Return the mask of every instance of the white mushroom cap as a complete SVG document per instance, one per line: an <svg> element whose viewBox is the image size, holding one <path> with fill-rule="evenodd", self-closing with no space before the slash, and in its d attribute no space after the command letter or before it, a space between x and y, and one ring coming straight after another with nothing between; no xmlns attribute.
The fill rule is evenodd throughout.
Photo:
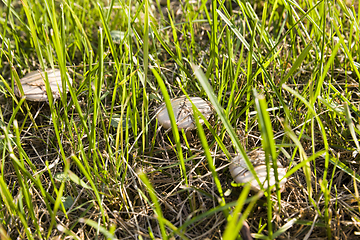
<svg viewBox="0 0 360 240"><path fill-rule="evenodd" d="M236 183L250 183L253 190L258 191L261 189L258 183L253 175L249 170L244 159L240 156L236 156L236 157L232 159L229 169L231 174L233 178ZM267 175L265 160L265 152L261 149L252 152L248 154L249 158L253 165L259 179L265 189L268 188ZM280 189L283 188L287 180L285 177L287 169L285 168L279 162L277 163L278 179L282 181L280 181ZM275 179L274 170L272 167L270 170L270 186L273 186L275 183ZM272 188L273 191L276 188Z"/></svg>
<svg viewBox="0 0 360 240"><path fill-rule="evenodd" d="M187 96L182 96L182 97L171 99L171 103L178 128L187 130L194 129L196 125L193 116L192 105L190 101L185 97ZM212 113L212 109L209 103L201 98L197 97L189 97L193 103L206 119L209 119ZM166 129L171 129L171 123L165 103L160 106L157 114L157 118L160 124ZM199 117L199 121L202 125L205 122Z"/></svg>
<svg viewBox="0 0 360 240"><path fill-rule="evenodd" d="M26 99L32 101L47 101L48 99L46 92L46 88L44 78L45 80L45 75L43 71L32 71L24 76L20 81L25 95ZM48 73L48 78L50 85L51 90L53 94L54 99L60 99L63 88L62 90L61 74L59 69L49 69L45 71ZM19 97L22 97L19 87L15 85L14 90L15 94ZM70 83L73 81L67 73ZM69 89L67 85L66 93Z"/></svg>

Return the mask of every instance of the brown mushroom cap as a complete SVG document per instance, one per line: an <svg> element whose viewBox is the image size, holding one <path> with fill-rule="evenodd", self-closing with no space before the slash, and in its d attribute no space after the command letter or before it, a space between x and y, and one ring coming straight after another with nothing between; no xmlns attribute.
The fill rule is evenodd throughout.
<svg viewBox="0 0 360 240"><path fill-rule="evenodd" d="M260 191L261 188L253 175L249 170L244 159L240 156L236 156L236 157L232 159L229 169L231 174L233 178L236 183L246 183L250 182L251 188L256 191ZM253 165L259 179L265 189L268 187L267 177L267 173L265 161L265 153L262 149L258 149L248 154L249 158ZM281 163L277 162L278 179L282 181L280 181L280 189L283 188L287 180L284 176L286 175L287 169L282 166ZM272 167L270 170L270 186L273 186L275 183L275 179L274 170ZM272 188L273 191L276 188Z"/></svg>
<svg viewBox="0 0 360 240"><path fill-rule="evenodd" d="M196 124L193 118L192 104L186 96L182 96L182 97L171 99L171 103L174 113L176 121L177 126L179 129L183 129L187 130L194 129ZM197 97L189 97L193 103L206 119L209 119L212 113L212 109L209 103L201 98ZM171 129L171 123L165 103L160 106L157 114L157 118L160 124L166 129ZM199 117L199 121L202 125L205 122Z"/></svg>
<svg viewBox="0 0 360 240"><path fill-rule="evenodd" d="M44 78L45 80L45 75L43 71L32 71L24 76L24 77L20 79L24 93L27 100L34 101L47 101L48 99L46 92L46 88ZM60 99L63 88L62 90L61 74L59 69L49 69L45 71L47 72L51 90L53 94L53 99ZM15 85L14 90L15 94L19 97L23 97L17 85ZM67 73L70 83L73 81ZM66 93L69 89L67 85Z"/></svg>

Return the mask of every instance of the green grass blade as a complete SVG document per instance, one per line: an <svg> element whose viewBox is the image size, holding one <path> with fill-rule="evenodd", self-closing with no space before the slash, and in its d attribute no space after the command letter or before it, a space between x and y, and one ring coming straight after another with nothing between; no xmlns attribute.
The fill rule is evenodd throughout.
<svg viewBox="0 0 360 240"><path fill-rule="evenodd" d="M162 237L164 240L168 239L168 236L166 232L165 227L164 219L161 208L156 195L152 186L148 179L144 173L140 173L139 176L140 178L144 183L147 188L151 199L155 206L155 210L159 224Z"/></svg>
<svg viewBox="0 0 360 240"><path fill-rule="evenodd" d="M219 104L216 96L210 84L206 78L204 73L201 70L201 69L194 65L192 65L192 67L198 80L204 89L208 96L210 101L215 109L217 113L225 127L236 149L239 153L244 159L250 171L255 177L259 184L260 186L261 184L251 163L244 149L239 140L239 139L230 123L225 114L225 112L221 105Z"/></svg>
<svg viewBox="0 0 360 240"><path fill-rule="evenodd" d="M151 68L152 71L157 80L164 98L164 102L165 102L168 113L171 123L171 127L175 142L176 145L177 155L179 159L181 165L181 169L182 177L185 181L185 185L188 186L188 182L184 160L182 149L180 141L180 137L175 118L173 109L171 104L170 97L168 93L165 85L161 77L158 73L155 68Z"/></svg>

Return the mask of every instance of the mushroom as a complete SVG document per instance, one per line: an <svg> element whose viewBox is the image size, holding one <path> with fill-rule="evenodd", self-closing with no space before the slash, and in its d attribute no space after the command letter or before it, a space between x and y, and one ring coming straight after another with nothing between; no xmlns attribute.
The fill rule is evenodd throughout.
<svg viewBox="0 0 360 240"><path fill-rule="evenodd" d="M196 125L193 116L193 111L191 102L188 100L190 99L197 108L202 115L208 120L212 113L212 109L210 103L198 97L190 97L189 99L185 96L182 96L178 98L171 99L171 103L176 121L177 126L180 131L181 129L188 130L195 129ZM165 103L163 103L159 108L157 115L157 118L160 124L166 129L171 129L171 123ZM204 122L202 118L199 118L199 121L202 125Z"/></svg>
<svg viewBox="0 0 360 240"><path fill-rule="evenodd" d="M24 94L27 100L34 101L47 101L48 99L46 91L45 81L45 75L43 71L32 71L24 76L24 77L20 79L20 83L21 83ZM48 78L51 90L53 94L53 99L59 99L61 96L62 90L61 73L59 69L49 69L45 71L48 73ZM17 85L15 85L14 90L15 94L19 97L23 97ZM67 75L71 85L72 80L68 74ZM67 85L66 93L69 89Z"/></svg>
<svg viewBox="0 0 360 240"><path fill-rule="evenodd" d="M244 158L239 155L232 159L229 168L231 175L236 183L251 183L251 189L256 191L260 191L261 189L258 183L253 175L248 168L244 159ZM265 189L268 187L267 177L267 173L265 161L265 153L262 149L258 149L248 153L249 158L253 165L259 179ZM285 168L278 162L277 164L278 178L280 181L280 189L283 189L287 180L285 177L287 169ZM273 186L275 183L275 179L274 170L272 167L270 170L270 186ZM271 189L274 190L274 188Z"/></svg>

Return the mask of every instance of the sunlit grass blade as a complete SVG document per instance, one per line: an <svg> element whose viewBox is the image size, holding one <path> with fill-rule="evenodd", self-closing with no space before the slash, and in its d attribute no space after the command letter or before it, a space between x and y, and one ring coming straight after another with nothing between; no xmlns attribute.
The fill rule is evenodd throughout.
<svg viewBox="0 0 360 240"><path fill-rule="evenodd" d="M152 201L155 206L154 205L154 210L157 216L157 220L158 220L161 232L162 238L163 239L168 239L168 236L166 232L164 220L162 211L156 195L152 186L148 179L144 173L140 173L139 176L140 178L144 183L148 190L148 192Z"/></svg>
<svg viewBox="0 0 360 240"><path fill-rule="evenodd" d="M215 166L210 151L207 141L205 133L203 128L199 121L198 114L198 110L194 104L192 103L193 112L198 134L200 138L208 164L209 167L213 177L216 186L221 198L221 200L219 203L221 206L226 204L226 203L220 181L217 173L216 172Z"/></svg>
<svg viewBox="0 0 360 240"><path fill-rule="evenodd" d="M360 73L357 66L356 67L355 62L350 51L345 42L344 36L340 31L339 26L333 18L331 22L331 23L336 32L339 39L340 44L341 42L342 49L348 58L349 60L349 62L352 67L352 68L355 72L357 77L360 78Z"/></svg>
<svg viewBox="0 0 360 240"><path fill-rule="evenodd" d="M102 205L101 197L97 188L93 180L94 180L94 176L93 176L86 170L78 157L74 155L72 155L72 158L78 167L82 174L84 174L84 175L89 182L94 193L96 197L97 202L100 209L101 215L102 216L101 218L104 224L106 223L104 211L104 209Z"/></svg>
<svg viewBox="0 0 360 240"><path fill-rule="evenodd" d="M345 164L338 159L334 157L330 156L330 162L339 169L341 170L350 176L354 178L353 179L360 183L360 175L355 172L355 171L350 168Z"/></svg>
<svg viewBox="0 0 360 240"><path fill-rule="evenodd" d="M332 239L331 226L331 212L329 211L330 197L330 192L328 187L328 183L327 181L323 182L324 181L320 180L320 185L321 189L324 194L324 218L326 226L326 230L328 238L328 239Z"/></svg>
<svg viewBox="0 0 360 240"><path fill-rule="evenodd" d="M272 125L269 115L267 111L267 104L264 96L258 93L254 89L255 100L255 104L257 112L257 117L259 124L261 134L262 142L262 146L265 152L265 159L267 176L268 188L266 189L267 193L267 205L268 205L267 209L268 229L269 238L272 238L273 231L272 228L272 201L270 197L271 195L270 179L271 175L271 168L273 168L276 185L276 189L278 200L279 207L281 210L281 199L279 182L279 178L277 168L278 168L277 163L277 156L276 149L273 132Z"/></svg>
<svg viewBox="0 0 360 240"><path fill-rule="evenodd" d="M311 42L310 42L301 53L298 57L294 63L291 67L289 71L286 76L282 79L280 85L286 82L287 82L288 78L290 78L294 73L302 64L304 60L308 55L309 52L312 48L313 47Z"/></svg>
<svg viewBox="0 0 360 240"><path fill-rule="evenodd" d="M179 227L176 233L185 229L189 226L199 221L215 214L219 212L223 212L223 211L237 206L238 202L237 201L233 201L233 202L228 203L223 206L217 206L197 216L192 218L193 219L188 220L184 223L183 223L181 227ZM256 202L259 197L260 196L255 196L247 198L246 197L245 204L247 204L252 202Z"/></svg>
<svg viewBox="0 0 360 240"><path fill-rule="evenodd" d="M178 59L178 58L164 41L162 37L160 35L156 27L153 23L150 23L151 28L158 41L160 42L165 49L171 56L179 66L186 74L189 78L191 75L188 70L184 65L184 64L181 59Z"/></svg>
<svg viewBox="0 0 360 240"><path fill-rule="evenodd" d="M20 159L19 158L15 155L13 147L12 148L13 143L9 136L8 130L3 126L2 129L5 135L5 139L6 143L9 153L9 155L12 161L16 168L29 179L29 181L36 185L39 189L41 193L42 197L44 197L46 206L50 214L52 214L52 209L51 211L50 203L55 203L55 201L52 197L43 187L39 178L35 174L35 176L26 169L25 166L24 162L20 160L21 159L26 158L29 163L31 163L31 162L26 154L23 150L21 146L22 145L17 145L17 148L20 149L20 155ZM19 143L19 141L15 141L15 143Z"/></svg>
<svg viewBox="0 0 360 240"><path fill-rule="evenodd" d="M14 166L21 190L23 195L29 213L37 232L38 236L41 236L41 232L38 220L35 215L36 214L34 210L33 201L32 203L30 188L28 183L21 174L21 173L18 166L14 165ZM16 142L18 146L21 146L20 135L18 124L18 123L15 119L14 123L14 127L16 138ZM21 153L20 155L20 159L22 162L23 166L25 166ZM6 131L4 135L7 135ZM24 209L20 209L21 212Z"/></svg>
<svg viewBox="0 0 360 240"><path fill-rule="evenodd" d="M152 71L157 80L164 98L164 103L165 101L167 111L170 119L172 132L174 137L174 140L176 145L177 155L181 164L181 169L182 177L185 181L185 185L188 186L188 182L184 160L182 149L180 142L180 137L174 114L174 112L171 104L170 97L168 93L165 85L163 81L155 68L151 68Z"/></svg>
<svg viewBox="0 0 360 240"><path fill-rule="evenodd" d="M304 171L306 181L308 197L310 201L319 212L317 205L314 200L313 197L313 191L311 179L311 169L309 161L305 151L298 138L287 124L285 124L285 132L296 145L299 149L300 161L304 162L303 169L303 173Z"/></svg>
<svg viewBox="0 0 360 240"><path fill-rule="evenodd" d="M219 104L216 96L210 84L201 69L196 66L192 65L193 69L198 80L204 89L208 96L210 101L215 109L217 113L225 127L236 149L239 153L244 159L247 165L247 166L260 185L261 185L259 180L253 167L244 149L239 140L239 139L230 123L225 114L225 112L221 105Z"/></svg>
<svg viewBox="0 0 360 240"><path fill-rule="evenodd" d="M338 89L336 89L336 88L333 84L329 83L327 84L331 92L335 94L331 97L334 99L339 99L343 102L347 104L350 110L356 114L359 119L360 117L360 112L354 104L349 101L349 99L348 99L342 95Z"/></svg>
<svg viewBox="0 0 360 240"><path fill-rule="evenodd" d="M255 54L254 48L251 48L251 46L245 39L242 35L234 25L235 24L231 23L229 19L227 19L225 15L218 11L219 16L225 21L230 28L243 44L250 53L252 57L252 59L249 59L249 61L253 59L257 62L263 73L265 77L265 78L278 98L282 106L283 106L288 120L291 120L290 115L290 114L287 109L287 106L280 94L278 90L278 88L275 84L273 80L270 76L262 62L260 60L256 53Z"/></svg>
<svg viewBox="0 0 360 240"><path fill-rule="evenodd" d="M286 85L284 84L281 86L299 99L299 100L303 102L309 111L309 113L313 115L315 118L319 126L324 143L324 148L326 152L325 156L325 168L324 173L323 180L326 180L327 176L328 169L329 155L328 153L329 147L326 134L325 129L321 120L318 115L314 109L306 99L297 92L292 89ZM304 174L307 175L307 181L310 181L310 172L308 172ZM296 143L298 147L302 144L298 141ZM304 154L303 156L303 161L306 158ZM311 192L313 191L308 191Z"/></svg>
<svg viewBox="0 0 360 240"><path fill-rule="evenodd" d="M250 184L246 184L241 193L236 203L236 207L228 218L228 222L223 235L223 239L230 239L228 240L236 239L238 235L238 234L235 233L239 233L243 225L243 220L244 222L247 217L249 212L248 210L247 214L243 213L241 216L240 214L244 206L251 187ZM248 208L252 208L256 202L256 198L254 198L252 202L251 201L248 207Z"/></svg>
<svg viewBox="0 0 360 240"><path fill-rule="evenodd" d="M7 207L10 213L16 214L19 218L22 224L24 225L25 229L25 233L28 239L34 239L33 233L31 231L30 233L30 228L29 228L27 223L27 219L21 212L17 207L11 193L10 192L5 181L1 175L0 180L0 195L1 195L6 207Z"/></svg>
<svg viewBox="0 0 360 240"><path fill-rule="evenodd" d="M88 219L80 218L79 221L88 225L94 228L99 232L103 234L106 238L110 240L114 240L118 238L115 237L113 232L111 232L104 227L100 225L96 222L90 219ZM109 227L112 228L114 227Z"/></svg>
<svg viewBox="0 0 360 240"><path fill-rule="evenodd" d="M292 227L294 227L292 226L297 223L295 222L299 219L294 218L292 219L290 219L286 224L281 227L273 234L273 238L275 239Z"/></svg>

